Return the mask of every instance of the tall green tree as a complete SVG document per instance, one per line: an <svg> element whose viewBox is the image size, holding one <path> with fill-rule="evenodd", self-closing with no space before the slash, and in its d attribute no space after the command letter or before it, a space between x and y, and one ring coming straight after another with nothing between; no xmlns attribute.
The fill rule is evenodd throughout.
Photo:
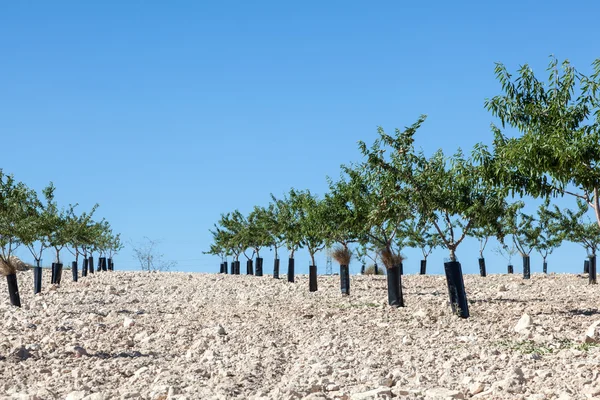
<svg viewBox="0 0 600 400"><path fill-rule="evenodd" d="M285 245L289 253L289 258L293 259L296 251L302 246L302 234L300 228L300 223L301 211L299 207L300 203L293 201L286 195L281 199L278 199L271 193L273 204L277 207L281 224L279 227L279 232L285 239Z"/></svg>
<svg viewBox="0 0 600 400"><path fill-rule="evenodd" d="M502 128L510 127L519 131L522 136L508 137L498 126L492 125L494 135L493 154L484 146L478 146L479 156L486 166L489 178L496 184L515 194L542 197L567 194L582 200L595 212L596 222L600 225L600 124L600 58L593 62L593 74L587 76L579 72L567 61L560 63L556 58L551 58L548 69L548 78L545 82L538 79L527 64L521 67L514 76L503 64L496 64L496 75L501 85L503 93L485 101L486 108L499 118Z"/></svg>
<svg viewBox="0 0 600 400"><path fill-rule="evenodd" d="M34 191L31 192L27 203L29 208L28 216L22 233L22 242L30 252L36 263L39 268L44 250L50 247L49 237L51 237L54 227L53 223L52 206L54 202L54 195L55 187L51 181L49 185L42 190L43 199L40 199Z"/></svg>
<svg viewBox="0 0 600 400"><path fill-rule="evenodd" d="M253 249L253 251L257 258L260 258L260 250L264 247L270 246L272 242L272 238L269 232L269 214L267 209L256 205L248 215L246 228L244 232L246 237L245 240L248 246Z"/></svg>
<svg viewBox="0 0 600 400"><path fill-rule="evenodd" d="M316 253L324 249L326 237L326 225L325 220L327 216L325 212L325 203L314 195L308 190L303 191L294 189L291 189L289 193L289 200L293 209L297 210L298 214L298 226L300 234L301 246L306 247L310 255L312 265L316 267L315 257Z"/></svg>

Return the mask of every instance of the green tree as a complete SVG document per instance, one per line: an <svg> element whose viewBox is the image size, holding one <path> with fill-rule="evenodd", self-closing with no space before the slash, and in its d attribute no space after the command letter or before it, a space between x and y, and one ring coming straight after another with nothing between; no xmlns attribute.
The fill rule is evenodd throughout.
<svg viewBox="0 0 600 400"><path fill-rule="evenodd" d="M285 245L289 253L289 258L293 260L295 252L302 246L302 234L300 228L300 222L301 210L298 208L299 204L298 202L292 202L288 196L285 196L281 199L277 199L272 193L271 196L272 200L278 211L281 224L279 227L280 231L279 232L285 239Z"/></svg>
<svg viewBox="0 0 600 400"><path fill-rule="evenodd" d="M298 216L298 226L300 234L300 245L308 250L311 258L312 265L316 267L315 254L319 251L323 250L325 246L326 233L325 212L324 202L320 200L308 190L303 191L291 189L289 193L289 199L292 209L297 210Z"/></svg>
<svg viewBox="0 0 600 400"><path fill-rule="evenodd" d="M269 215L267 209L259 206L255 206L248 216L247 221L246 228L244 232L245 236L245 241L249 247L253 249L253 253L260 259L260 250L264 247L270 246L272 238L271 237L268 230L269 224Z"/></svg>
<svg viewBox="0 0 600 400"><path fill-rule="evenodd" d="M328 178L329 188L329 192L324 196L323 205L325 209L325 227L327 246L337 243L341 245L344 249L349 249L350 244L358 242L363 234L362 229L367 222L366 217L356 206L355 196L361 196L360 190L360 186L352 186L358 182L348 179L343 175L340 180L335 182ZM348 171L347 167L342 167L344 171Z"/></svg>
<svg viewBox="0 0 600 400"><path fill-rule="evenodd" d="M265 219L266 231L269 237L268 242L274 251L275 260L279 259L279 250L285 243L284 228L283 214L278 206L282 205L276 201L272 201L264 212L266 212Z"/></svg>
<svg viewBox="0 0 600 400"><path fill-rule="evenodd" d="M434 228L433 224L429 221L420 218L416 218L405 222L402 228L407 238L407 246L413 248L417 248L421 250L424 260L427 260L428 256L433 252L433 250L441 245L441 239L438 233L433 230Z"/></svg>
<svg viewBox="0 0 600 400"><path fill-rule="evenodd" d="M503 129L508 126L521 132L522 136L511 138L507 136L496 125L491 126L494 133L493 154L489 153L485 146L478 146L479 156L486 167L490 179L496 184L515 194L539 197L568 194L584 201L595 213L596 221L600 226L600 201L599 196L600 180L600 58L593 62L593 74L587 76L579 72L566 60L559 66L559 61L552 57L548 69L549 76L547 82L540 81L528 65L522 66L514 77L503 64L496 64L496 74L504 93L485 101L486 108L499 118Z"/></svg>
<svg viewBox="0 0 600 400"><path fill-rule="evenodd" d="M541 231L534 216L526 214L521 211L525 204L521 200L510 205L505 220L505 232L511 235L514 244L519 254L524 258L529 257L531 253L538 245Z"/></svg>
<svg viewBox="0 0 600 400"><path fill-rule="evenodd" d="M70 209L66 219L65 228L65 234L68 239L67 248L71 254L75 255L75 260L78 264L79 256L84 254L83 248L90 242L90 231L89 227L94 213L99 204L95 204L89 213L84 212L80 215L75 214L75 208Z"/></svg>
<svg viewBox="0 0 600 400"><path fill-rule="evenodd" d="M220 242L233 256L235 261L239 261L239 257L246 248L244 241L244 216L237 210L230 213L222 214L218 223L215 227L219 232Z"/></svg>
<svg viewBox="0 0 600 400"><path fill-rule="evenodd" d="M414 177L416 193L415 199L421 215L432 223L440 237L442 244L449 252L450 261L456 261L456 249L475 228L491 229L497 226L495 222L503 215L505 204L504 199L500 192L486 183L482 176L482 169L474 163L472 159L466 159L460 149L452 157L446 158L440 149L427 161L417 163L417 170Z"/></svg>
<svg viewBox="0 0 600 400"><path fill-rule="evenodd" d="M22 238L27 232L31 211L30 204L33 194L32 192L24 183L16 181L12 175L6 175L0 168L0 267L0 273L3 275L11 275L16 273L16 268L13 255L15 250L22 244Z"/></svg>
<svg viewBox="0 0 600 400"><path fill-rule="evenodd" d="M547 273L547 258L555 249L559 247L562 241L562 234L561 232L563 228L560 223L560 219L556 218L549 208L550 204L549 198L538 208L537 215L537 222L539 231L539 235L535 245L535 249L543 259L544 273Z"/></svg>
<svg viewBox="0 0 600 400"><path fill-rule="evenodd" d="M49 239L54 228L53 223L53 218L51 212L51 206L54 202L54 193L55 187L51 181L48 186L42 190L43 200L40 199L36 193L32 191L27 202L29 209L28 215L26 221L23 226L24 228L21 238L23 243L33 256L37 266L40 267L41 260L44 250L50 246Z"/></svg>

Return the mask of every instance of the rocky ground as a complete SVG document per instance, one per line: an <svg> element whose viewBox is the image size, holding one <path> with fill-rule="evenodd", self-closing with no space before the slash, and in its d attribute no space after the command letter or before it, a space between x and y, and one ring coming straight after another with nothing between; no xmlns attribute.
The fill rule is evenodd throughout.
<svg viewBox="0 0 600 400"><path fill-rule="evenodd" d="M319 291L309 293L307 276L299 276L294 284L266 277L179 273L103 272L70 283L66 270L61 287L50 287L45 274L43 293L32 296L32 271L18 273L23 308L10 307L6 285L0 303L0 398L45 399L353 399L392 398L421 399L575 399L600 398L600 337L591 325L600 319L600 286L589 286L581 275L534 275L527 282L518 275L464 276L472 315L466 320L451 315L444 276L403 276L406 308L394 309L387 306L385 276L352 276L351 297L341 297L338 276L319 276Z"/></svg>

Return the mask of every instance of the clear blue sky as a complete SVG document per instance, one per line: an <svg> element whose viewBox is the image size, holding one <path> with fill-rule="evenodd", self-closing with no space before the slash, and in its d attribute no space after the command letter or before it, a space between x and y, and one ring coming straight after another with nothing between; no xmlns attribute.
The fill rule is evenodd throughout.
<svg viewBox="0 0 600 400"><path fill-rule="evenodd" d="M246 213L255 205L267 205L270 192L280 196L291 187L325 193L327 176L338 177L340 164L361 160L356 141L373 141L378 124L389 130L411 124L421 113L430 116L417 137L417 145L429 153L440 147L450 154L459 146L468 152L477 141L490 142L492 117L483 107L484 99L501 91L494 77L494 62L503 62L512 70L527 62L543 75L550 54L569 59L585 73L600 53L599 1L579 1L575 7L561 1L420 1L309 1L297 2L275 1L56 1L1 2L0 7L0 128L2 139L0 167L39 191L50 181L54 181L61 204L79 203L84 210L99 202L98 217L106 217L127 241L139 242L143 236L162 240L161 251L184 271L216 271L219 259L201 254L210 244L209 230L220 214L237 208ZM567 244L550 257L550 270L581 271L584 250ZM466 273L477 271L477 241L471 240L457 250ZM136 268L130 245L115 258L116 267ZM420 253L407 249L406 272L417 271ZM439 250L430 259L430 271L441 272L445 252ZM488 251L488 271L505 271L505 263ZM301 249L296 260L300 272L307 272L308 256ZM271 253L265 251L265 269L271 271ZM537 255L532 261L532 271L540 271ZM317 261L321 272L326 268L323 255Z"/></svg>

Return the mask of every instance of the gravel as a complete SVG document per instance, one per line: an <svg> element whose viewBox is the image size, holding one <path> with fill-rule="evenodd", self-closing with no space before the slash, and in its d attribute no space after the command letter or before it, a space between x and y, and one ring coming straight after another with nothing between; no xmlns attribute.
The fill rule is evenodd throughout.
<svg viewBox="0 0 600 400"><path fill-rule="evenodd" d="M319 276L318 292L308 292L308 276L298 275L295 283L265 277L180 273L102 272L70 282L70 271L64 272L61 287L50 286L46 270L43 292L33 296L32 271L18 272L22 308L11 307L6 291L0 304L0 398L17 399L310 399L560 399L600 398L600 288L581 275L533 275L530 281L516 275L465 276L471 317L463 320L450 313L445 276L403 276L403 289L407 308L387 307L386 276L351 276L351 296L341 296L339 276Z"/></svg>

